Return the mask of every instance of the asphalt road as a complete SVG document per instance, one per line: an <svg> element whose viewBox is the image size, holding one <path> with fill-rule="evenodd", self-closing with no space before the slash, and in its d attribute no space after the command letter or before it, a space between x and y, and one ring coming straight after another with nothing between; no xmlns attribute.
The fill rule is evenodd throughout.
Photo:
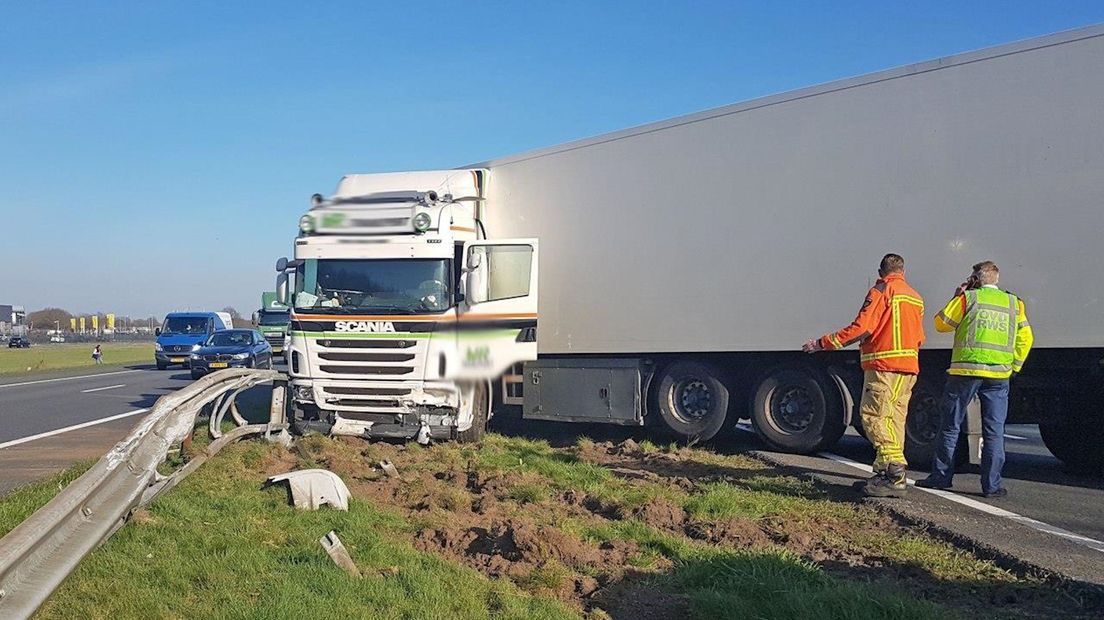
<svg viewBox="0 0 1104 620"><path fill-rule="evenodd" d="M11 378L0 381L0 446L20 439L148 408L163 394L188 384L191 380L187 370L173 369L162 372L150 367L131 367L91 375L47 378ZM134 414L134 423L141 414Z"/></svg>
<svg viewBox="0 0 1104 620"><path fill-rule="evenodd" d="M962 467L954 480L955 492L979 501L1089 537L1104 541L1104 477L1072 474L1045 448L1036 425L1011 425L1006 427L1006 441L1007 462L1003 471L1004 483L1010 494L1006 498L990 500L982 498L978 466L967 465ZM852 431L831 452L868 465L874 456L872 446ZM912 470L908 476L914 480L926 477L928 472Z"/></svg>

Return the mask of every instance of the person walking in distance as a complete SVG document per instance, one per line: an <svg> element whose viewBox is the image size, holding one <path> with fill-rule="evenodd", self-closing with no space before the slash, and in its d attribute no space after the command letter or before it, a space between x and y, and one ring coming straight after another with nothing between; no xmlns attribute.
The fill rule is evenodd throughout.
<svg viewBox="0 0 1104 620"><path fill-rule="evenodd" d="M954 332L954 344L943 395L940 428L930 476L915 483L924 488L951 489L954 472L954 455L968 404L977 395L981 402L982 425L981 488L985 497L1003 497L1008 494L1002 483L1001 472L1005 460L1004 429L1007 416L1010 377L1021 370L1033 343L1033 334L1027 318L1024 303L1016 295L998 288L999 268L991 261L983 261L973 266L973 274L956 289L953 297L934 319L936 329L941 332Z"/></svg>
<svg viewBox="0 0 1104 620"><path fill-rule="evenodd" d="M864 385L860 408L863 429L876 448L876 456L873 465L874 476L860 486L866 495L881 497L902 497L907 490L907 464L904 453L905 422L910 398L919 370L918 352L924 341L923 324L923 299L905 280L904 259L899 255L890 253L884 256L878 269L879 279L869 291L855 320L843 329L806 342L802 349L808 353L844 348L856 342L860 343L860 359L864 374Z"/></svg>
<svg viewBox="0 0 1104 620"><path fill-rule="evenodd" d="M95 363L95 364L99 365L103 363L102 360L102 354L101 345L96 345L92 353L92 357Z"/></svg>

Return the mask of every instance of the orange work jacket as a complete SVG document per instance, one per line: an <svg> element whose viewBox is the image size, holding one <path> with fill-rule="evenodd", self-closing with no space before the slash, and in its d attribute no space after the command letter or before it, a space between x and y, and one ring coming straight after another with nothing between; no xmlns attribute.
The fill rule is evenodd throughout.
<svg viewBox="0 0 1104 620"><path fill-rule="evenodd" d="M826 350L841 349L859 341L862 369L914 374L919 374L918 350L924 342L923 321L923 301L919 294L907 283L902 273L894 273L881 278L868 293L856 318L851 324L838 331L820 337L820 345Z"/></svg>

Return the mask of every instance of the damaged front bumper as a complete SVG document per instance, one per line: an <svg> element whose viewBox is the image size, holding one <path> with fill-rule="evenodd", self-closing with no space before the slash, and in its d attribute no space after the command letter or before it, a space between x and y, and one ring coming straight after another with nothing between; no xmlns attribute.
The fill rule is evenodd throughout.
<svg viewBox="0 0 1104 620"><path fill-rule="evenodd" d="M328 432L332 435L348 435L369 438L413 439L425 443L433 439L454 439L458 430L460 403L460 391L452 382L382 381L353 382L334 380L293 380L290 387L293 401L303 407L314 407L318 409L318 417L331 425Z"/></svg>

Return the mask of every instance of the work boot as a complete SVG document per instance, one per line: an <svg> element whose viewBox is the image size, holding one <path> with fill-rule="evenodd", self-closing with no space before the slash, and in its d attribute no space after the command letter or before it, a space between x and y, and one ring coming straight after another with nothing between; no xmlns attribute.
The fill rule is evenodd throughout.
<svg viewBox="0 0 1104 620"><path fill-rule="evenodd" d="M863 488L864 495L875 497L904 497L907 491L906 469L900 464L892 463L887 466L885 471L867 481Z"/></svg>
<svg viewBox="0 0 1104 620"><path fill-rule="evenodd" d="M952 481L940 479L934 476L929 476L926 478L915 481L915 485L922 488L942 490L947 490L952 489Z"/></svg>

